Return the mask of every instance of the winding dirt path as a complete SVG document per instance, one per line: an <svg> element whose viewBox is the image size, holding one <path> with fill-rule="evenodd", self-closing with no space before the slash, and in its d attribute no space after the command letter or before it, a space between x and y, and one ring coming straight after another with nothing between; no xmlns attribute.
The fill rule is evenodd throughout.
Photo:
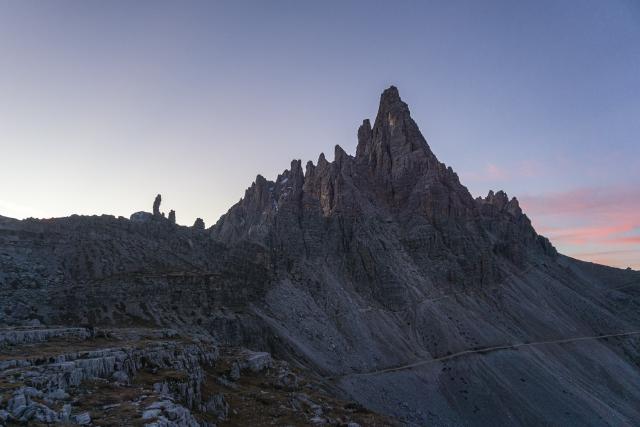
<svg viewBox="0 0 640 427"><path fill-rule="evenodd" d="M360 373L353 373L332 377L332 379L338 379L348 377L354 377L374 375L401 371L449 360L471 354L480 354L500 350L504 350L553 344L559 344L601 339L615 337L622 337L636 335L640 335L640 331L625 332L600 335L569 338L562 339L505 345L494 346L462 351L433 359L424 360L400 366Z"/></svg>

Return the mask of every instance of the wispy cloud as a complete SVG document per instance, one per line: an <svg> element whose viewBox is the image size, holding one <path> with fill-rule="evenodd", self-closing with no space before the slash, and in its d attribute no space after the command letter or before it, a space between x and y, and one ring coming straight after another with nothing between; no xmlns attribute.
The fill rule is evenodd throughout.
<svg viewBox="0 0 640 427"><path fill-rule="evenodd" d="M634 188L618 187L620 188L583 188L562 192L522 197L520 201L522 205L527 207L527 210L533 214L546 215L560 215L570 213L595 213L617 215L635 210L634 215L640 218L637 214L640 204L640 187Z"/></svg>
<svg viewBox="0 0 640 427"><path fill-rule="evenodd" d="M494 164L490 163L491 164L488 164L485 170L485 176L489 178L490 179L503 179L508 177L508 173Z"/></svg>
<svg viewBox="0 0 640 427"><path fill-rule="evenodd" d="M607 240L612 243L625 244L636 244L640 245L640 235L636 236L618 237L614 237Z"/></svg>
<svg viewBox="0 0 640 427"><path fill-rule="evenodd" d="M634 241L635 237L618 237L619 234L632 231L636 226L630 223L622 223L608 226L596 226L576 228L550 227L540 226L538 232L552 238L553 240L578 245L586 244L594 241L605 240L612 243L638 243Z"/></svg>
<svg viewBox="0 0 640 427"><path fill-rule="evenodd" d="M640 188L625 186L604 188L584 188L555 193L521 197L520 201L525 211L532 219L539 233L548 237L569 255L590 261L620 266L630 265L636 268L640 267Z"/></svg>
<svg viewBox="0 0 640 427"><path fill-rule="evenodd" d="M592 252L577 252L575 255L587 257L607 255L640 253L640 250L632 249L625 249L621 250L600 251Z"/></svg>
<svg viewBox="0 0 640 427"><path fill-rule="evenodd" d="M640 269L640 249L621 249L619 250L609 250L589 252L572 252L570 255L576 258L600 264L615 266L624 268L628 266L636 269Z"/></svg>
<svg viewBox="0 0 640 427"><path fill-rule="evenodd" d="M466 180L480 182L503 182L513 178L522 177L530 178L531 177L539 176L541 172L541 168L537 162L530 160L523 160L513 165L505 166L492 163L487 163L482 170L464 173L464 179Z"/></svg>

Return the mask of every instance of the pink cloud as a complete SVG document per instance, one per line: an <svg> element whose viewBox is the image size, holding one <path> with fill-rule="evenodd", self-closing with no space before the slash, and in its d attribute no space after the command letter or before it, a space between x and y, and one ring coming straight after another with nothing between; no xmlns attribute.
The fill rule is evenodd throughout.
<svg viewBox="0 0 640 427"><path fill-rule="evenodd" d="M508 179L509 173L505 170L492 163L488 163L485 167L481 172L472 172L465 174L465 179L475 181L481 182L492 181L499 181L503 180Z"/></svg>
<svg viewBox="0 0 640 427"><path fill-rule="evenodd" d="M543 227L539 227L538 232L550 238L555 241L573 244L580 245L606 238L609 242L615 240L620 243L638 243L631 240L625 242L625 237L614 237L615 235L631 231L636 227L636 225L627 223L617 224L607 226L598 226L575 228Z"/></svg>
<svg viewBox="0 0 640 427"><path fill-rule="evenodd" d="M628 236L626 237L615 237L608 240L608 241L612 243L631 244L639 244L640 246L640 236Z"/></svg>
<svg viewBox="0 0 640 427"><path fill-rule="evenodd" d="M516 166L510 167L499 166L494 163L487 163L483 170L478 172L465 173L465 179L478 182L486 182L505 181L515 177L526 177L528 178L538 176L540 175L541 171L539 164L531 160L519 161Z"/></svg>
<svg viewBox="0 0 640 427"><path fill-rule="evenodd" d="M640 269L640 249L624 249L620 250L615 250L595 252L576 252L571 254L573 257L587 261L602 264L620 267L621 268L631 267L635 269Z"/></svg>
<svg viewBox="0 0 640 427"><path fill-rule="evenodd" d="M565 253L585 260L619 266L640 264L640 237L635 230L640 231L640 188L626 187L613 187L609 188L585 188L555 193L524 197L520 199L521 206L532 219L539 233L545 235ZM585 252L586 247L593 251Z"/></svg>
<svg viewBox="0 0 640 427"><path fill-rule="evenodd" d="M541 170L540 165L536 162L532 160L526 160L521 162L520 162L518 170L519 170L521 176L528 177L533 177L541 175Z"/></svg>
<svg viewBox="0 0 640 427"><path fill-rule="evenodd" d="M522 197L519 202L530 214L547 215L554 215L572 213L596 212L617 215L621 213L633 213L637 218L640 207L640 187L636 188L585 188L556 193Z"/></svg>
<svg viewBox="0 0 640 427"><path fill-rule="evenodd" d="M490 163L486 166L485 171L485 176L490 179L495 180L504 179L508 177L508 173L504 170L501 169L495 165L491 163Z"/></svg>

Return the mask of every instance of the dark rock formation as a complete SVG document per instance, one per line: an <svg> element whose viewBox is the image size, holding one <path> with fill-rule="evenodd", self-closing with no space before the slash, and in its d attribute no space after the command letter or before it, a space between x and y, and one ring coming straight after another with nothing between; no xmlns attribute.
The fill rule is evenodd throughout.
<svg viewBox="0 0 640 427"><path fill-rule="evenodd" d="M161 216L160 209L161 199L162 199L160 194L158 194L155 199L153 205L153 216L157 218Z"/></svg>
<svg viewBox="0 0 640 427"><path fill-rule="evenodd" d="M357 287L370 291L382 304L400 307L420 295L410 295L405 287L398 288L391 283L412 283L416 278L407 276L407 271L420 270L420 283L432 283L437 287L450 283L460 286L485 286L497 283L505 276L500 266L502 259L522 269L527 254L546 253L537 240L537 234L515 200L509 202L502 191L486 202L475 201L453 171L437 160L410 115L408 107L400 98L396 87L391 87L382 94L379 110L373 128L366 119L359 129L356 157L351 157L336 145L334 162L330 163L321 154L316 167L309 161L303 174L300 161L296 161L273 182L258 176L241 201L219 220L212 230L215 236L228 243L250 240L279 250L281 258L299 258L300 254L313 259L332 259L331 265L342 265L345 269L340 274L351 278ZM353 264L344 265L342 259L359 260ZM398 249L390 253L388 246Z"/></svg>
<svg viewBox="0 0 640 427"><path fill-rule="evenodd" d="M640 273L581 262L558 254L549 241L536 233L517 201L500 191L474 200L453 170L437 160L394 86L383 92L374 124L365 119L357 132L358 144L354 157L336 145L332 163L321 154L316 164L295 160L273 182L259 175L241 198L207 233L200 218L190 227L167 227L168 222L148 219L161 217L159 195L152 213L135 213L129 220L107 216L15 221L0 217L0 324L12 326L56 325L129 327L140 324L170 327L188 335L181 349L173 349L167 363L208 339L253 350L231 364L214 381L230 390L252 384L245 376L264 372L277 375L276 385L293 393L286 405L307 414L301 423L329 423L317 398L299 390L301 381L281 366L270 365L271 356L291 361L319 380L327 390L412 425L632 425L639 419L640 347ZM176 372L199 372L194 360L164 378L147 373L159 386L154 395L183 393L202 406L206 420L217 422L219 416L239 425L283 424L289 422L257 406L249 413L236 410L239 401L216 390L205 398ZM75 330L9 334L3 339L12 346L47 339L85 339ZM148 417L175 416L189 423L189 398L182 410L169 398L143 404ZM49 410L34 403L31 410L45 421L85 415L75 408ZM136 373L132 371L112 372L109 364L110 381L123 385ZM11 412L27 400L27 392L6 393L11 399ZM43 357L35 373L49 369L50 361ZM271 397L252 389L264 404ZM103 362L81 362L84 367L103 366ZM112 346L103 355L114 357Z"/></svg>
<svg viewBox="0 0 640 427"><path fill-rule="evenodd" d="M170 210L168 217L168 219L171 224L175 224L176 223L176 219L175 212L174 210Z"/></svg>

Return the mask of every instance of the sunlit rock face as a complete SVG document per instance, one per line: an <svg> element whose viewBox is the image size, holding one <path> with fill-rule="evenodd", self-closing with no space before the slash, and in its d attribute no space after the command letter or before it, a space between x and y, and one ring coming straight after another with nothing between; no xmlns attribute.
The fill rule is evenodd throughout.
<svg viewBox="0 0 640 427"><path fill-rule="evenodd" d="M474 200L453 170L437 160L395 87L383 91L375 121L364 120L357 132L358 145L354 157L336 145L331 163L321 154L316 163L296 160L273 181L258 175L241 200L207 230L201 220L186 228L175 224L175 213L163 218L158 197L151 213L135 213L130 220L105 216L16 221L0 217L0 323L6 326L52 325L90 328L134 326L169 327L194 340L206 338L222 345L248 347L261 360L284 359L304 367L321 388L411 425L629 425L639 418L640 385L639 355L640 309L637 299L640 274L581 262L559 255L548 240L537 234L516 200L499 191ZM199 400L203 406L232 421L234 405L216 394ZM20 331L13 339L24 343L44 337ZM272 414L254 424L279 423ZM147 405L156 416L170 409ZM234 379L242 364L228 373ZM285 376L282 385L294 381Z"/></svg>

